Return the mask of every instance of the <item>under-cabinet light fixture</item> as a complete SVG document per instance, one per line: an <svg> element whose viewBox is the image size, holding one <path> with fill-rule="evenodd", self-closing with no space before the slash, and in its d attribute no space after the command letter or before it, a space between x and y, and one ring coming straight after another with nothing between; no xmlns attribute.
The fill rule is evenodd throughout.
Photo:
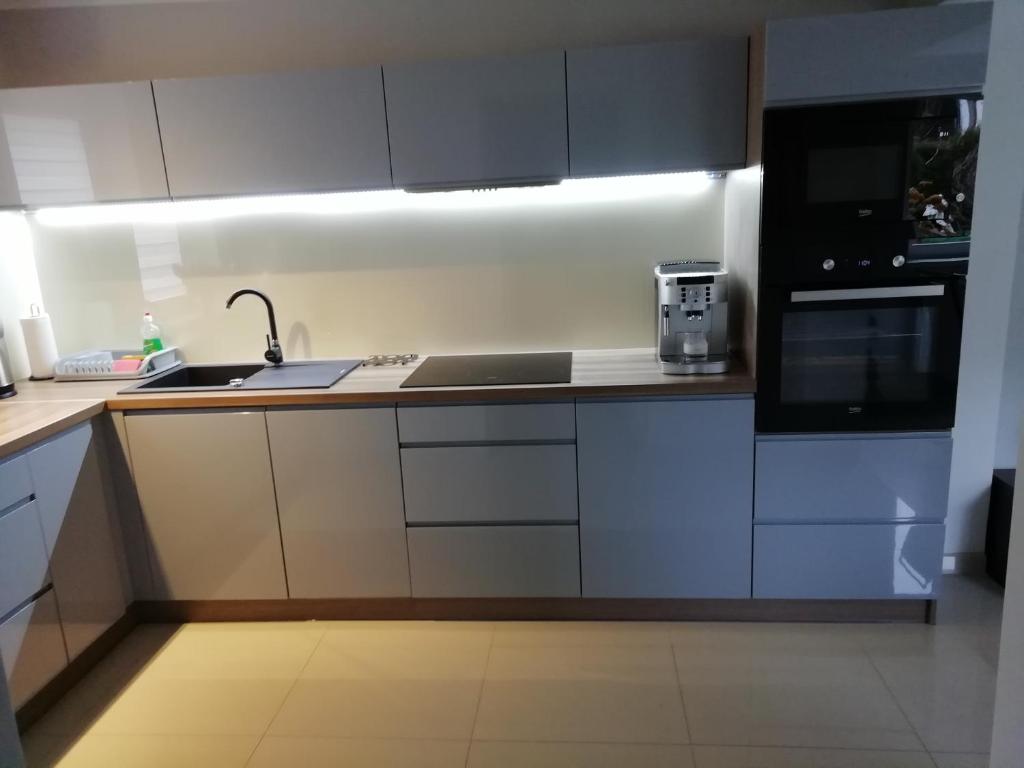
<svg viewBox="0 0 1024 768"><path fill-rule="evenodd" d="M567 205L692 196L701 193L713 185L718 177L704 172L690 172L566 180L554 185L440 192L410 193L401 190L239 197L40 208L32 214L39 223L48 226L85 226L148 223L185 223L249 216L290 214L335 215L369 214L392 211L448 211Z"/></svg>

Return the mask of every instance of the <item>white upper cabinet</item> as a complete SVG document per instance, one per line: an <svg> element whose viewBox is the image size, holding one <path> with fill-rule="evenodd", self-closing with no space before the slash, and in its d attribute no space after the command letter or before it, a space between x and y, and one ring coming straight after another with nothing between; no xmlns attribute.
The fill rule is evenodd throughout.
<svg viewBox="0 0 1024 768"><path fill-rule="evenodd" d="M745 38L702 40L567 51L566 73L571 176L598 176L743 167L746 159L746 129L748 44Z"/></svg>
<svg viewBox="0 0 1024 768"><path fill-rule="evenodd" d="M928 7L772 21L766 25L765 106L864 100L900 96L981 91L985 77L992 8L988 2L967 2Z"/></svg>
<svg viewBox="0 0 1024 768"><path fill-rule="evenodd" d="M384 67L384 74L393 175L395 187L455 187L490 183L509 184L561 179L568 175L568 154L566 126L564 54L560 51L526 56L414 63Z"/></svg>
<svg viewBox="0 0 1024 768"><path fill-rule="evenodd" d="M0 207L38 206L168 198L168 194L150 82L146 81L0 90Z"/></svg>
<svg viewBox="0 0 1024 768"><path fill-rule="evenodd" d="M391 188L391 180L381 68L371 68L154 81L154 87L170 191L174 198L190 197Z"/></svg>

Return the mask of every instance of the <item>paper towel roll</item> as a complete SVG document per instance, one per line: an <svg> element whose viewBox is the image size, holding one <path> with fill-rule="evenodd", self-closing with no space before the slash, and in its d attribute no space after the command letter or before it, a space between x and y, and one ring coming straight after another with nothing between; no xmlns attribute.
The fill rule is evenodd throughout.
<svg viewBox="0 0 1024 768"><path fill-rule="evenodd" d="M54 367L58 358L56 343L50 318L48 314L40 312L33 305L33 315L20 319L27 353L29 360L29 365L32 379L49 379L54 377Z"/></svg>

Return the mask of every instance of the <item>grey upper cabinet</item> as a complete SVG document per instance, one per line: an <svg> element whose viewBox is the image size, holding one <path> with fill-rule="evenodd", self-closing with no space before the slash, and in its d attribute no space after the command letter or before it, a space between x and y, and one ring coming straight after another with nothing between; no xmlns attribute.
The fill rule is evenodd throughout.
<svg viewBox="0 0 1024 768"><path fill-rule="evenodd" d="M371 68L154 81L154 88L171 196L176 198L202 196L390 188L391 180L381 68Z"/></svg>
<svg viewBox="0 0 1024 768"><path fill-rule="evenodd" d="M580 542L583 597L648 598L750 598L754 434L752 398L577 403L577 442L580 497Z"/></svg>
<svg viewBox="0 0 1024 768"><path fill-rule="evenodd" d="M265 416L262 411L169 412L130 413L126 418L127 433L144 526L149 538L155 598L177 600L287 598L287 594Z"/></svg>
<svg viewBox="0 0 1024 768"><path fill-rule="evenodd" d="M561 51L513 57L411 63L384 67L384 76L393 174L395 187L455 187L483 183L508 183L560 179L568 175L568 155L566 127L564 55Z"/></svg>
<svg viewBox="0 0 1024 768"><path fill-rule="evenodd" d="M748 44L745 38L702 40L567 51L566 73L571 176L595 176L743 167L746 159L746 125Z"/></svg>
<svg viewBox="0 0 1024 768"><path fill-rule="evenodd" d="M38 206L168 198L168 194L151 86L147 81L0 90L0 206Z"/></svg>
<svg viewBox="0 0 1024 768"><path fill-rule="evenodd" d="M299 598L409 597L410 586L395 407L378 408L288 409L269 411L267 416L290 597Z"/></svg>
<svg viewBox="0 0 1024 768"><path fill-rule="evenodd" d="M967 2L928 7L770 21L766 26L765 55L765 106L823 102L835 102L915 95L980 91L985 78L992 8L989 2Z"/></svg>
<svg viewBox="0 0 1024 768"><path fill-rule="evenodd" d="M127 601L124 578L124 556L116 508L108 477L101 463L102 447L90 422L86 422L31 450L28 454L57 603L69 658L73 659L125 613Z"/></svg>

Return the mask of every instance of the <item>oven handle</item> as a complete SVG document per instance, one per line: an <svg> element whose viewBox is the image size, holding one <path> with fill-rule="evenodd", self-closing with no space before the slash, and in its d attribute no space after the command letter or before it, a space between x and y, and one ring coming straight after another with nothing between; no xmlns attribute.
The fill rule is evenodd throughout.
<svg viewBox="0 0 1024 768"><path fill-rule="evenodd" d="M926 285L845 289L793 291L790 298L793 303L808 302L841 301L875 299L890 299L941 296L945 295L945 285L941 284Z"/></svg>

